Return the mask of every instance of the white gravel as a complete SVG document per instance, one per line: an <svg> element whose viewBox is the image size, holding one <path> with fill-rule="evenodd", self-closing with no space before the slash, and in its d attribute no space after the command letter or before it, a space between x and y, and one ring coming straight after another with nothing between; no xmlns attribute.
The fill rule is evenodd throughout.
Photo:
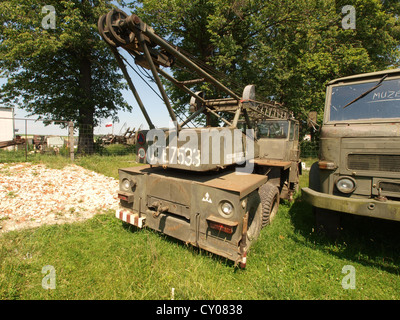
<svg viewBox="0 0 400 320"><path fill-rule="evenodd" d="M34 165L30 163L17 163L0 164L0 233L12 230L39 226L43 224L55 224L85 220L108 209L116 210L119 202L117 196L119 180L99 174L76 165L69 165L60 170L48 168L44 165Z"/></svg>

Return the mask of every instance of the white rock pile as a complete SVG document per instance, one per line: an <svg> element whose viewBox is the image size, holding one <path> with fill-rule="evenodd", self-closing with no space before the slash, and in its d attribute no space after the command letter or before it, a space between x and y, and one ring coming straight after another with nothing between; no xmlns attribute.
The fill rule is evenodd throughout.
<svg viewBox="0 0 400 320"><path fill-rule="evenodd" d="M94 215L108 209L116 210L119 202L117 196L119 180L99 174L76 165L70 165L61 169L52 169L40 164L36 165L28 163L9 164L0 164L0 232L39 226L43 224L51 224L78 221L90 218Z"/></svg>

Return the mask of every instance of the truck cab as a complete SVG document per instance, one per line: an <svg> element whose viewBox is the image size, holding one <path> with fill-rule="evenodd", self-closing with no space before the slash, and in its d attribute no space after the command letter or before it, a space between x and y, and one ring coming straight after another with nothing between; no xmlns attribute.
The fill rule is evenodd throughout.
<svg viewBox="0 0 400 320"><path fill-rule="evenodd" d="M279 190L280 199L285 199L292 200L293 194L298 190L299 176L302 170L301 165L299 145L299 122L294 119L264 119L255 122L255 135L257 140L257 144L259 148L259 158L253 160L258 166L255 171L264 174L268 170L269 182L275 185Z"/></svg>
<svg viewBox="0 0 400 320"><path fill-rule="evenodd" d="M299 157L299 142L298 144L299 126L298 121L292 120L269 119L258 122L256 126L256 138L258 139L258 143L260 147L260 158L274 159L286 161L296 161Z"/></svg>
<svg viewBox="0 0 400 320"><path fill-rule="evenodd" d="M331 230L337 228L339 224L337 212L400 221L400 69L382 71L352 76L333 80L327 86L323 125L321 126L319 161L313 164L310 170L309 187L302 189L302 194L305 200L313 206L317 215L317 224Z"/></svg>

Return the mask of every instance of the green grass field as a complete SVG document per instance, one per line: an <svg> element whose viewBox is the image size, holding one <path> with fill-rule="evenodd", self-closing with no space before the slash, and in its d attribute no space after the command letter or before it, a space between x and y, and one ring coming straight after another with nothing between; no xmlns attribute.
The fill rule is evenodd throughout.
<svg viewBox="0 0 400 320"><path fill-rule="evenodd" d="M231 262L148 229L137 229L116 219L111 211L86 221L72 224L45 226L34 229L0 234L0 299L116 299L120 300L171 299L171 289L175 288L174 300L187 299L253 299L258 300L293 299L338 299L343 300L366 299L381 299L396 300L400 298L399 256L400 250L400 223L354 217L345 217L343 235L339 240L331 240L315 232L311 207L302 201L300 191L292 203L285 202L281 204L278 215L271 225L263 229L259 238L250 251L245 270L235 268ZM118 168L133 165L131 157L94 156L76 159L76 164L116 178ZM55 273L55 289L45 290L41 285L46 274L41 272L44 266L53 266ZM355 272L355 289L343 289L342 282L348 274L342 272L344 266L351 266ZM52 167L60 168L70 162L65 159L55 161L53 156L32 161L43 162ZM301 179L301 187L307 186L307 171Z"/></svg>

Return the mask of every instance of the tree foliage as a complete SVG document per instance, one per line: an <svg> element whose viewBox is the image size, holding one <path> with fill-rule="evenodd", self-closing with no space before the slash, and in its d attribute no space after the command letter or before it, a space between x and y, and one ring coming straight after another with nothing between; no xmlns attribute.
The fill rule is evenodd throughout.
<svg viewBox="0 0 400 320"><path fill-rule="evenodd" d="M0 4L0 76L9 80L1 89L1 101L7 105L20 107L32 115L36 115L45 120L52 119L74 121L79 127L79 151L90 152L93 141L93 129L101 118L116 117L118 110L122 108L129 109L121 94L121 90L124 86L114 58L97 31L97 21L99 16L111 9L110 1L102 0L62 0L51 3L54 8L55 28L48 28L50 10L42 10L49 1L31 0L5 0Z"/></svg>
<svg viewBox="0 0 400 320"><path fill-rule="evenodd" d="M304 119L308 111L315 110L322 115L326 83L335 78L363 72L369 72L398 66L400 30L398 18L400 7L397 1L363 0L278 0L274 1L256 0L196 0L189 2L181 0L140 0L130 5L135 12L147 23L153 26L157 32L206 63L208 67L223 74L223 80L239 94L247 84L255 84L258 98L265 97L282 103L295 112L296 116ZM343 29L342 21L347 13L342 13L342 9L346 4L355 7L356 29ZM181 110L186 102L178 88L168 87L177 109ZM173 73L178 79L182 75L176 68Z"/></svg>
<svg viewBox="0 0 400 320"><path fill-rule="evenodd" d="M322 113L326 83L335 78L361 72L367 72L398 66L400 30L398 18L400 7L398 1L375 0L278 0L274 1L256 0L138 0L130 2L129 7L147 23L155 28L156 32L197 58L208 71L240 95L246 84L256 84L257 100L271 99L281 103L295 112L297 118L303 118L311 109ZM42 13L42 9L47 3L43 0L3 0L0 7L0 76L8 78L8 83L1 88L1 101L8 105L18 106L45 119L74 120L82 129L95 126L102 117L116 117L118 109L129 107L123 99L121 89L125 86L114 59L98 34L97 19L111 8L111 0L61 0L53 3L56 15L56 29L44 29L41 23L47 13ZM189 97L176 88L168 85L167 90L178 112L187 112ZM346 29L342 28L342 8L346 5L354 6L356 14L356 29ZM186 80L187 75L177 66L172 71L178 80ZM205 86L192 89L205 91L208 98L216 93L214 88ZM88 141L92 141L93 132L89 130Z"/></svg>

